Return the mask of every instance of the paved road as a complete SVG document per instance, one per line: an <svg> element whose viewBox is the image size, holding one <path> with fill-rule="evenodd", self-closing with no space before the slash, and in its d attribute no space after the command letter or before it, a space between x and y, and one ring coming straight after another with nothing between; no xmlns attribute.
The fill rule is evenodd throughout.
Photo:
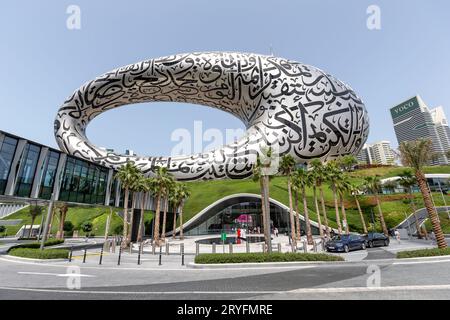
<svg viewBox="0 0 450 320"><path fill-rule="evenodd" d="M385 258L393 254L381 248L368 249L365 260L348 265L311 265L295 267L238 269L217 269L211 270L191 269L181 266L181 257L174 255L162 257L163 266L158 266L158 256L144 255L141 265L137 266L136 255L126 253L122 256L121 265L117 266L117 255L110 254L103 257L103 265L98 265L99 257L96 253L88 254L86 263L82 263L82 257L77 253L72 262L35 263L11 260L0 256L0 299L189 299L358 299L398 298L403 299L450 299L450 259L421 261L398 261L374 260L368 261L366 257ZM376 278L376 274L380 275L380 287L367 287L368 280ZM76 277L69 277L70 267L80 267L81 274ZM66 285L75 283L78 278L82 288L72 290ZM186 256L186 263L193 261L193 256ZM354 256L362 252L353 252ZM373 285L377 281L368 281Z"/></svg>

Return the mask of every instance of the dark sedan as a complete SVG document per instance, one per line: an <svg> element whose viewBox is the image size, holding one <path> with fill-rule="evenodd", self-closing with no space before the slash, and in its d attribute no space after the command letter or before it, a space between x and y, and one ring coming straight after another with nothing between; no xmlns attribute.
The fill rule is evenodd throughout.
<svg viewBox="0 0 450 320"><path fill-rule="evenodd" d="M365 237L367 245L367 246L371 248L377 246L388 246L389 244L389 237L386 236L382 233L368 233Z"/></svg>
<svg viewBox="0 0 450 320"><path fill-rule="evenodd" d="M326 243L326 250L330 252L330 251L341 252L348 252L354 250L362 249L362 250L366 249L366 241L362 236L356 235L350 234L352 235L340 235L334 236L331 240Z"/></svg>

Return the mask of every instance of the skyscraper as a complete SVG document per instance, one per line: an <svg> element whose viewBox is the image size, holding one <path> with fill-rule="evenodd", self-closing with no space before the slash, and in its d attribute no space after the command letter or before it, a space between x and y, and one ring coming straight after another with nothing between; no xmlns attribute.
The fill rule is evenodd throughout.
<svg viewBox="0 0 450 320"><path fill-rule="evenodd" d="M390 141L381 141L371 144L365 144L360 152L357 157L357 160L362 163L369 164L375 164L392 165L395 159L395 155L390 145Z"/></svg>
<svg viewBox="0 0 450 320"><path fill-rule="evenodd" d="M444 119L446 124L445 114L443 116L443 110L434 112L436 120L436 122L433 119L432 112L423 101L420 96L417 95L390 109L391 114L397 139L399 144L405 141L412 141L423 138L431 140L433 152L437 155L430 163L432 165L438 165L449 164L444 152L450 150L443 145L450 145L450 140L441 141L440 136L446 137L448 126L443 124L441 129L436 123L437 122L443 123L443 121L439 121ZM438 131L443 133L439 135Z"/></svg>

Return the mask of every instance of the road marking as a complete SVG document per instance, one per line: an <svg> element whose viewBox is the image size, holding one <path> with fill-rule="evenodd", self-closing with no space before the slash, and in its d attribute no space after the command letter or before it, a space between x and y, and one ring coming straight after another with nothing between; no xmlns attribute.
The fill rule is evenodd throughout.
<svg viewBox="0 0 450 320"><path fill-rule="evenodd" d="M193 294L212 294L216 295L237 294L274 294L307 293L340 293L363 292L390 291L415 291L438 290L450 290L450 284L444 285L421 285L399 286L371 287L343 287L321 288L305 288L283 291L276 290L258 291L156 291L144 292L140 291L136 292L130 291L118 291L74 290L44 289L12 287L0 287L0 290L27 291L36 292L59 293L97 294L124 295L134 294L137 295L170 295Z"/></svg>
<svg viewBox="0 0 450 320"><path fill-rule="evenodd" d="M33 272L17 272L18 274L37 275L46 275L62 277L97 277L93 275L80 274L74 273L59 274L57 273L51 273Z"/></svg>
<svg viewBox="0 0 450 320"><path fill-rule="evenodd" d="M414 264L437 263L441 263L450 262L450 259L446 259L448 260L440 260L422 261L415 261L395 262L391 264L393 265L403 265Z"/></svg>

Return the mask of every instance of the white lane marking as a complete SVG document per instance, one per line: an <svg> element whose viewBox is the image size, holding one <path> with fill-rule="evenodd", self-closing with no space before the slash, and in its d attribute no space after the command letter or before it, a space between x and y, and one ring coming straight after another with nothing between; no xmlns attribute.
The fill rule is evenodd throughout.
<svg viewBox="0 0 450 320"><path fill-rule="evenodd" d="M340 293L363 292L386 291L411 291L442 290L450 290L450 284L444 285L421 285L399 286L371 287L342 287L320 288L305 288L283 291L270 291L272 290L264 291L190 291L155 291L147 292L119 291L73 290L43 289L12 287L0 287L0 290L27 291L36 292L59 293L97 294L124 295L134 294L137 295L168 295L191 294L212 294L216 295L221 294L269 294L304 293Z"/></svg>
<svg viewBox="0 0 450 320"><path fill-rule="evenodd" d="M437 263L441 263L450 262L450 259L446 259L448 260L440 260L422 261L414 261L396 262L392 263L392 265L400 265L417 264L422 264Z"/></svg>
<svg viewBox="0 0 450 320"><path fill-rule="evenodd" d="M64 274L52 273L34 272L17 272L18 274L35 275L46 275L62 277L97 277L94 275L81 274L71 273Z"/></svg>

